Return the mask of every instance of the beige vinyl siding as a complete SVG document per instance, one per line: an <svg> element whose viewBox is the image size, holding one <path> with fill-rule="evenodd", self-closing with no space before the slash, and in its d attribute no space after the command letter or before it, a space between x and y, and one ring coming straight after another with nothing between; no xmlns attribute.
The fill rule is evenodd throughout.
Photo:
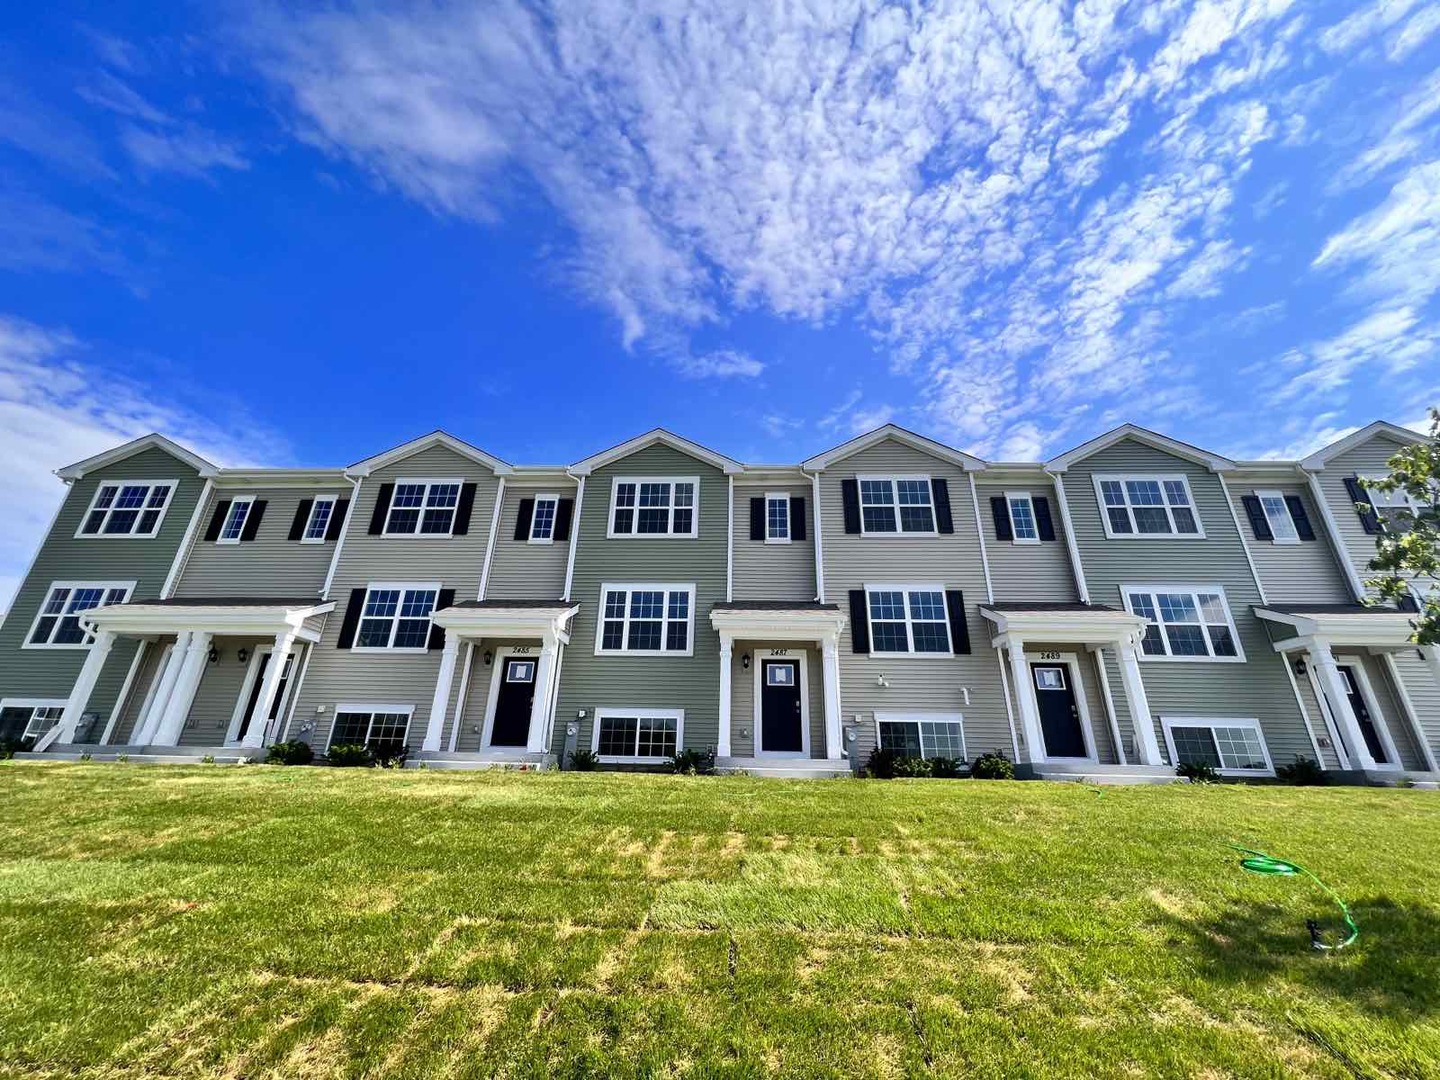
<svg viewBox="0 0 1440 1080"><path fill-rule="evenodd" d="M413 753L423 742L438 674L441 652L438 648L422 654L390 654L339 649L337 643L352 590L365 588L369 582L433 582L455 591L456 602L477 597L491 518L498 489L498 478L488 468L444 447L431 447L377 471L364 479L352 510L330 595L337 607L326 623L308 670L294 716L294 726L313 718L315 726L308 739L319 753L327 746L337 704L377 704L413 707L407 743ZM477 484L468 535L437 538L371 536L367 531L382 484L410 478L453 479ZM458 677L450 695L458 693ZM316 706L324 706L324 714L316 714Z"/></svg>
<svg viewBox="0 0 1440 1080"><path fill-rule="evenodd" d="M781 600L810 601L816 598L814 549L815 517L811 487L807 485L739 485L735 489L734 596L735 600ZM806 539L783 544L752 540L750 532L750 499L763 498L771 492L805 499Z"/></svg>
<svg viewBox="0 0 1440 1080"><path fill-rule="evenodd" d="M489 599L558 599L562 595L569 548L568 541L555 541L550 544L531 544L527 541L514 539L520 502L541 493L558 495L562 499L575 499L575 487L547 484L537 487L515 487L507 482L486 594Z"/></svg>
<svg viewBox="0 0 1440 1080"><path fill-rule="evenodd" d="M988 558L995 600L999 602L1076 602L1079 596L1064 537L1064 525L1053 485L1037 483L1013 483L1009 484L976 484L980 510L980 524ZM1019 491L1048 500L1056 536L1054 541L1035 544L1020 544L996 539L990 499ZM967 489L960 494L969 504L969 494ZM956 493L952 490L952 505L956 500Z"/></svg>
<svg viewBox="0 0 1440 1080"><path fill-rule="evenodd" d="M287 539L299 503L318 494L332 494L341 500L350 498L350 482L342 480L331 486L314 490L291 488L261 489L212 489L175 591L177 598L253 596L284 598L319 597L336 546L334 542L305 544ZM255 540L236 544L223 544L203 539L218 502L252 496L267 503Z"/></svg>
<svg viewBox="0 0 1440 1080"><path fill-rule="evenodd" d="M1267 632L1252 610L1261 598L1219 478L1203 466L1163 452L1132 439L1124 439L1073 465L1066 474L1064 490L1092 601L1124 608L1123 586L1170 585L1222 586L1246 660L1242 663L1139 661L1159 747L1166 753L1159 717L1255 718L1260 724L1274 761L1290 761L1296 753L1313 755L1293 692ZM1185 474L1205 538L1156 537L1110 539L1105 536L1098 496L1092 478L1094 474ZM1123 700L1117 668L1111 667L1112 689Z"/></svg>
<svg viewBox="0 0 1440 1080"><path fill-rule="evenodd" d="M756 642L737 640L734 645L732 669L731 731L732 755L736 757L748 757L754 754L758 741L760 719L756 711L756 686L762 650L789 649L791 657L803 656L809 709L808 726L811 758L825 758L825 744L822 658L818 648L794 642ZM744 668L742 657L747 654L751 657L752 663L750 670Z"/></svg>
<svg viewBox="0 0 1440 1080"><path fill-rule="evenodd" d="M223 745L248 673L251 669L258 646L273 644L273 638L218 636L211 642L218 653L217 661L205 665L195 698L181 733L178 745L214 747ZM241 647L247 651L247 662L240 663L237 652Z"/></svg>
<svg viewBox="0 0 1440 1080"><path fill-rule="evenodd" d="M1347 557L1362 580L1369 576L1368 564L1376 552L1376 536L1365 532L1345 484L1345 478L1389 475L1388 459L1402 448L1398 442L1384 435L1378 435L1365 443L1331 459L1317 478L1333 514Z"/></svg>
<svg viewBox="0 0 1440 1080"><path fill-rule="evenodd" d="M1320 761L1325 769L1340 769L1340 763L1315 683L1308 673L1304 675L1296 675L1295 684L1303 704L1304 711L1320 749ZM1294 763L1296 755L1278 756L1272 748L1272 759L1277 767ZM1316 751L1312 748L1296 752L1307 758L1314 758ZM1305 655L1292 653L1285 657L1286 663L1293 664L1296 657Z"/></svg>
<svg viewBox="0 0 1440 1080"><path fill-rule="evenodd" d="M839 604L847 619L839 650L842 724L858 724L858 753L863 761L875 743L874 711L926 711L963 714L968 750L1001 748L1012 754L1009 724L994 648L989 647L992 627L977 610L988 598L968 477L960 467L888 439L835 463L820 475L826 601ZM973 654L948 657L881 658L855 653L848 618L849 591L884 582L929 583L963 591ZM842 481L860 475L926 475L947 480L956 532L934 536L866 536L844 532ZM969 687L971 703L966 706L962 688ZM876 684L882 674L889 686Z"/></svg>
<svg viewBox="0 0 1440 1080"><path fill-rule="evenodd" d="M1226 477L1233 505L1241 521L1242 534L1266 592L1267 600L1272 603L1345 603L1353 600L1327 532L1323 518L1306 485L1295 481L1277 482L1247 478ZM1304 506L1317 539L1291 544L1281 544L1255 538L1242 499L1263 490L1298 497Z"/></svg>
<svg viewBox="0 0 1440 1080"><path fill-rule="evenodd" d="M151 447L119 462L95 471L72 483L52 527L42 543L31 571L21 584L0 629L0 697L67 698L88 654L86 650L21 648L54 581L135 581L134 599L159 598L204 485L193 468L158 447ZM77 538L76 534L101 482L119 480L173 480L179 482L156 536L148 538ZM96 738L103 730L133 660L138 643L135 639L119 638L113 646L85 711L100 717L94 728Z"/></svg>
<svg viewBox="0 0 1440 1080"><path fill-rule="evenodd" d="M722 471L670 447L652 444L598 470L587 478L577 544L572 599L581 608L573 621L572 641L565 655L555 727L557 744L563 737L564 725L584 709L587 717L580 721L579 746L592 746L595 709L627 706L684 709L683 745L700 749L715 746L718 736L719 640L708 619L713 605L725 599L727 554L728 478ZM692 656L595 656L596 629L602 583L692 583L696 585ZM618 476L699 477L697 538L606 538L613 479Z"/></svg>
<svg viewBox="0 0 1440 1080"><path fill-rule="evenodd" d="M1435 671L1413 650L1405 650L1394 655L1401 681L1408 694L1433 755L1440 759L1440 686Z"/></svg>

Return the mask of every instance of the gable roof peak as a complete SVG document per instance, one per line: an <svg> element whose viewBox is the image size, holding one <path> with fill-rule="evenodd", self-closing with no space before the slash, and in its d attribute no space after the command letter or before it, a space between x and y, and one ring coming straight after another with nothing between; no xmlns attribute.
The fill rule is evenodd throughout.
<svg viewBox="0 0 1440 1080"><path fill-rule="evenodd" d="M661 444L696 458L728 474L743 472L744 466L736 460L661 427L655 427L646 432L579 461L570 466L569 471L576 476L588 475L595 470L652 445Z"/></svg>
<svg viewBox="0 0 1440 1080"><path fill-rule="evenodd" d="M150 433L54 471L56 476L67 481L78 480L88 473L126 459L151 448L158 448L194 468L202 478L211 478L217 474L217 466L177 443L157 433Z"/></svg>
<svg viewBox="0 0 1440 1080"><path fill-rule="evenodd" d="M1411 429L1383 420L1376 420L1339 439L1328 444L1301 460L1299 465L1306 470L1320 471L1335 457L1380 435L1387 436L1409 446L1426 441L1425 436Z"/></svg>
<svg viewBox="0 0 1440 1080"><path fill-rule="evenodd" d="M1124 423L1045 462L1044 467L1047 472L1064 472L1073 464L1128 438L1153 448L1203 465L1214 473L1234 468L1235 462L1230 459L1132 423Z"/></svg>
<svg viewBox="0 0 1440 1080"><path fill-rule="evenodd" d="M970 472L986 469L986 462L979 458L892 423L886 423L808 459L802 462L802 468L812 471L820 471L835 463L889 439L957 465Z"/></svg>
<svg viewBox="0 0 1440 1080"><path fill-rule="evenodd" d="M351 465L345 470L346 476L363 477L378 469L402 460L419 452L439 445L488 468L498 475L508 475L514 468L508 463L467 442L440 429L429 433Z"/></svg>

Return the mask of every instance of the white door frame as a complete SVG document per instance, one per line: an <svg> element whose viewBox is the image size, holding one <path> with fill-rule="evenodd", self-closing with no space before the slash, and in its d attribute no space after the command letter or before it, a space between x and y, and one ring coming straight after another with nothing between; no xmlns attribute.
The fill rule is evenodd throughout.
<svg viewBox="0 0 1440 1080"><path fill-rule="evenodd" d="M1375 762L1378 770L1403 771L1403 764L1390 731L1390 718L1380 707L1369 678L1368 671L1362 655L1353 653L1341 654L1337 652L1335 656L1336 665L1347 667L1354 673L1357 687L1366 705L1389 759L1388 763Z"/></svg>
<svg viewBox="0 0 1440 1080"><path fill-rule="evenodd" d="M1075 700L1087 756L1081 757L1063 757L1050 754L1047 748L1043 746L1044 733L1042 723L1040 734L1045 762L1085 762L1099 764L1092 723L1087 700L1086 687L1080 668L1079 655L1075 653L1044 651L1031 652L1027 650L1025 656L1027 668L1027 692L1031 694L1035 706L1037 723L1040 719L1038 694L1034 679L1034 666L1064 666L1069 672L1070 688Z"/></svg>
<svg viewBox="0 0 1440 1080"><path fill-rule="evenodd" d="M792 758L810 758L811 751L810 713L808 687L808 649L803 646L795 647L786 646L777 648L752 649L752 666L754 670L753 727L753 742L752 753L757 757ZM765 659L777 659L797 662L800 694L802 749L798 752L762 751L762 673Z"/></svg>
<svg viewBox="0 0 1440 1080"><path fill-rule="evenodd" d="M482 752L490 748L501 677L507 659L523 656L533 661L536 669L535 675L538 681L541 643L511 645L495 648L493 654L492 669L479 748ZM525 746L515 747L501 747L496 749L507 751L524 752ZM483 645L477 641L476 647L483 650Z"/></svg>
<svg viewBox="0 0 1440 1080"><path fill-rule="evenodd" d="M251 647L251 656L247 663L247 671L240 690L225 737L224 745L228 747L239 745L239 730L250 695L259 676L261 656L273 654L275 648L273 644L258 644ZM291 674L277 700L271 707L276 710L277 719L283 719L294 681L295 667L292 659ZM289 655L293 658L297 658L298 642ZM267 727L271 720L265 716L260 722Z"/></svg>

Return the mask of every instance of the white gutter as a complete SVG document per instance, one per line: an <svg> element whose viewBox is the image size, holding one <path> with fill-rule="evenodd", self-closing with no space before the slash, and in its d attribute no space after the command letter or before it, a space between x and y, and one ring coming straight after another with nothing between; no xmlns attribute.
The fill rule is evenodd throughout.
<svg viewBox="0 0 1440 1080"><path fill-rule="evenodd" d="M820 479L819 470L811 474L812 486L814 549L817 598L818 603L825 603L825 588L823 562L822 517Z"/></svg>
<svg viewBox="0 0 1440 1080"><path fill-rule="evenodd" d="M1054 485L1066 540L1066 544L1081 603L1091 603L1087 584L1070 514L1062 477L1059 473L1045 470L1046 475L1051 477Z"/></svg>
<svg viewBox="0 0 1440 1080"><path fill-rule="evenodd" d="M1262 603L1268 605L1268 599L1264 585L1261 579L1254 561L1239 518L1234 506L1230 490L1223 474L1216 472L1218 480L1249 567L1261 599Z"/></svg>
<svg viewBox="0 0 1440 1080"><path fill-rule="evenodd" d="M987 593L987 601L991 603L995 602L990 568L986 547L983 524L981 520L977 486L974 475L971 471L968 475L972 500L972 507L976 526Z"/></svg>
<svg viewBox="0 0 1440 1080"><path fill-rule="evenodd" d="M1356 601L1363 603L1366 598L1365 586L1352 565L1349 554L1341 536L1338 525L1325 498L1316 474L1297 466L1297 471L1306 478L1311 496L1319 511L1332 547L1332 554L1338 560L1344 576Z"/></svg>
<svg viewBox="0 0 1440 1080"><path fill-rule="evenodd" d="M566 572L562 600L569 602L571 596L576 550L580 529L586 478L584 474L577 475L567 470L567 474L577 481L577 487L574 512L572 517L570 543L567 558Z"/></svg>
<svg viewBox="0 0 1440 1080"><path fill-rule="evenodd" d="M727 581L726 602L733 601L733 566L734 544L734 503L735 487L734 474L729 474L728 479L728 509L727 552Z"/></svg>
<svg viewBox="0 0 1440 1080"><path fill-rule="evenodd" d="M360 510L360 492L364 477L349 478L353 486L351 504L341 534L338 539L321 593L321 600L328 600L340 557L348 534Z"/></svg>
<svg viewBox="0 0 1440 1080"><path fill-rule="evenodd" d="M214 487L214 480L207 478L170 570L159 595L159 599L167 599L172 595L190 555L194 538L203 512L206 507Z"/></svg>
<svg viewBox="0 0 1440 1080"><path fill-rule="evenodd" d="M499 524L505 493L505 476L499 476L498 483L487 542L477 597L478 600L484 600L486 596Z"/></svg>

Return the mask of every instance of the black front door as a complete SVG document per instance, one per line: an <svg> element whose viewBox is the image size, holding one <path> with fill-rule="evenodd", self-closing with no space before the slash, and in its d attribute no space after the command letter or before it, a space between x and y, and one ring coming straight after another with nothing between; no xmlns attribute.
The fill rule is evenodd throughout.
<svg viewBox="0 0 1440 1080"><path fill-rule="evenodd" d="M529 726L534 694L536 661L528 658L509 657L504 658L490 741L492 746L518 747L527 745Z"/></svg>
<svg viewBox="0 0 1440 1080"><path fill-rule="evenodd" d="M1359 687L1358 681L1353 667L1341 665L1339 670L1344 688L1371 757L1379 764L1388 764L1388 759L1373 716Z"/></svg>
<svg viewBox="0 0 1440 1080"><path fill-rule="evenodd" d="M778 659L763 659L761 663L761 715L760 750L765 753L802 753L803 747L801 692L799 676L800 665L798 660Z"/></svg>
<svg viewBox="0 0 1440 1080"><path fill-rule="evenodd" d="M237 741L244 738L251 724L262 688L266 672L273 659L273 652L268 652L260 655L257 662L255 675L244 713L236 737ZM273 699L268 720L275 720L284 702L293 664L293 654L286 654L280 680Z"/></svg>
<svg viewBox="0 0 1440 1080"><path fill-rule="evenodd" d="M1053 758L1085 758L1087 753L1074 691L1070 678L1070 669L1064 665L1032 664L1032 675L1046 756Z"/></svg>

